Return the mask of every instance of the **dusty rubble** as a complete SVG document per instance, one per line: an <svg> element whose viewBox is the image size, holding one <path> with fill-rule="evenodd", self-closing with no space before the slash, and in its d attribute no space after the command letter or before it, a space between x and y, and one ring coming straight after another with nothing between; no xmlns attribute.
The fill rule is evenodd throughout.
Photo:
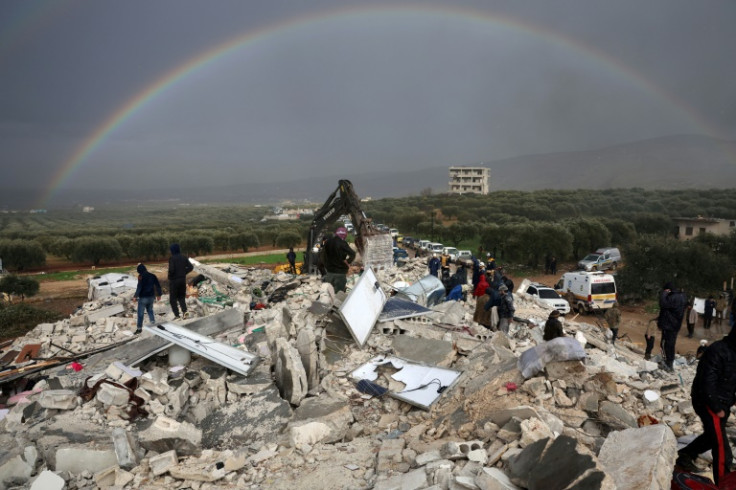
<svg viewBox="0 0 736 490"><path fill-rule="evenodd" d="M335 310L347 299L313 277L226 266L197 266L200 282L187 301L193 317L180 325L259 357L259 362L246 377L198 355L168 350L168 343L147 329L138 339L135 335L135 312L130 288L90 302L70 318L54 324L42 324L4 349L6 353L39 343L38 354L14 363L11 376L0 377L6 397L0 436L0 481L2 488L294 488L458 489L669 488L678 438L701 430L687 395L695 367L679 358L674 375L658 370L634 345L618 342L614 350L599 327L579 318L563 322L567 334L585 358L561 360L540 338L549 310L524 294L514 293L517 312L508 336L473 323L474 300L439 304L427 315L376 323L361 350ZM396 398L406 386L395 378L396 366L379 366L373 387L383 388L381 395L359 388L351 373L378 356L395 356L409 363L461 372L456 381L442 386L428 411ZM418 258L399 268L375 272L380 286L388 294L396 281L414 283L426 274L426 264ZM165 301L154 304L158 325L174 319ZM532 368L519 360L532 349L543 365ZM83 367L79 372L72 369L72 360ZM350 277L348 287L354 286L358 275Z"/></svg>

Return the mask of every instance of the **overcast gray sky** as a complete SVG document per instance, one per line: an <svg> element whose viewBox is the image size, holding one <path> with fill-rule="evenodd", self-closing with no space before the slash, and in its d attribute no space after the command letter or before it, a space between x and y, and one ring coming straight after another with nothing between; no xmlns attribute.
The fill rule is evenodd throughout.
<svg viewBox="0 0 736 490"><path fill-rule="evenodd" d="M334 0L204 1L179 0L73 1L3 0L0 5L0 187L33 188L41 198L56 188L153 188L294 180L309 174L337 180L342 172L425 168L481 162L526 154L588 149L671 134L701 134L736 140L736 2L677 0L584 0L400 2Z"/></svg>

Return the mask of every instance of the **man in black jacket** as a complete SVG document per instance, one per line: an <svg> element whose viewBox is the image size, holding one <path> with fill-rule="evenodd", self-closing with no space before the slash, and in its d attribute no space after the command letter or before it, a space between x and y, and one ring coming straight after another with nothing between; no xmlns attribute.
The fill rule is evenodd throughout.
<svg viewBox="0 0 736 490"><path fill-rule="evenodd" d="M715 342L706 349L699 361L691 392L693 409L701 419L704 432L678 453L677 465L687 471L696 472L700 470L693 462L699 454L711 449L713 460L713 475L716 486L729 470L732 462L732 454L726 433L726 424L731 408L736 401L736 329L732 329L726 338Z"/></svg>
<svg viewBox="0 0 736 490"><path fill-rule="evenodd" d="M170 294L170 304L176 319L180 319L178 304L181 308L183 317L187 319L186 292L186 275L193 270L193 266L187 257L181 254L180 245L175 243L170 246L171 255L169 262L168 274Z"/></svg>
<svg viewBox="0 0 736 490"><path fill-rule="evenodd" d="M134 301L138 299L137 318L137 328L135 332L137 334L141 333L142 329L144 315L147 311L151 325L155 322L153 310L153 304L156 299L160 299L162 292L157 276L147 271L146 267L141 262L136 269L139 275L137 288L134 297Z"/></svg>
<svg viewBox="0 0 736 490"><path fill-rule="evenodd" d="M687 303L687 298L685 293L677 290L671 282L667 282L661 294L659 300L660 311L657 326L662 332L662 344L664 367L665 370L672 372L675 355L675 346L678 333L682 324Z"/></svg>
<svg viewBox="0 0 736 490"><path fill-rule="evenodd" d="M347 279L346 278L350 263L355 259L356 253L345 240L348 230L344 227L338 227L334 236L328 239L324 245L326 274L323 278L323 281L331 284L336 292L346 290Z"/></svg>

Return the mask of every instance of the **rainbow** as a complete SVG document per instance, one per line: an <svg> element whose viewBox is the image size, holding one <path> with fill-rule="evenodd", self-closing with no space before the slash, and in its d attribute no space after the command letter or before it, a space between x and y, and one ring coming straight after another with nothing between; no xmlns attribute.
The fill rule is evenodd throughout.
<svg viewBox="0 0 736 490"><path fill-rule="evenodd" d="M401 6L393 7L363 7L324 11L279 22L237 36L206 50L164 74L128 100L99 125L63 163L45 188L37 206L43 208L75 171L105 140L117 128L159 95L186 77L208 66L239 49L262 42L295 28L319 22L356 18L367 14L406 15L431 15L461 19L513 30L559 46L596 63L608 70L623 77L640 88L658 97L683 113L689 122L700 128L707 134L720 137L719 132L691 107L638 72L608 54L585 45L561 33L504 15L456 7Z"/></svg>

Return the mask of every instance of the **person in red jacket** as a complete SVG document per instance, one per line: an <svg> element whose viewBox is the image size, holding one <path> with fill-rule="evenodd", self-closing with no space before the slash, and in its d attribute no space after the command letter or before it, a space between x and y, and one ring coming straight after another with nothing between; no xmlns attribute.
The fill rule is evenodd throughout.
<svg viewBox="0 0 736 490"><path fill-rule="evenodd" d="M477 298L482 296L486 294L486 289L489 288L489 284L487 281L485 271L482 271L482 273L475 288L473 292L473 296Z"/></svg>

